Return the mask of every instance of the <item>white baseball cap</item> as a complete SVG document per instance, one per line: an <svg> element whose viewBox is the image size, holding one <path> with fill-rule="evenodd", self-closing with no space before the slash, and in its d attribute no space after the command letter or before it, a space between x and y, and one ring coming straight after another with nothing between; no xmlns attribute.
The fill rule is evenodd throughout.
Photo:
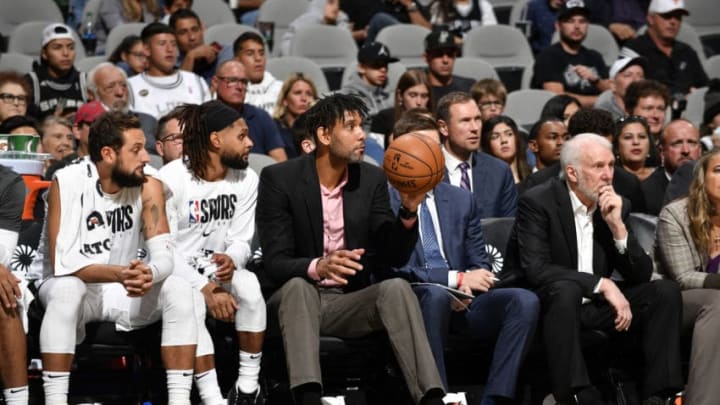
<svg viewBox="0 0 720 405"><path fill-rule="evenodd" d="M685 15L690 15L688 11L685 7L685 0L652 0L650 4L648 9L648 13L653 14L663 14L671 12L677 10L682 10Z"/></svg>
<svg viewBox="0 0 720 405"><path fill-rule="evenodd" d="M69 39L74 41L72 34L71 28L64 24L56 23L48 25L43 31L42 42L42 47L44 47L53 40L60 39Z"/></svg>
<svg viewBox="0 0 720 405"><path fill-rule="evenodd" d="M614 62L609 71L609 78L614 79L616 75L624 70L628 67L632 65L638 65L642 67L645 72L647 68L646 58L639 56L635 57L622 57Z"/></svg>

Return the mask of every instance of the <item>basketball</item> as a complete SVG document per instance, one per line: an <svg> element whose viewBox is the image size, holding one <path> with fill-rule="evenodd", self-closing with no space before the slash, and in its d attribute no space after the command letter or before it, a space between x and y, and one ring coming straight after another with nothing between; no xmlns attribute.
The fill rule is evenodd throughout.
<svg viewBox="0 0 720 405"><path fill-rule="evenodd" d="M444 156L438 143L427 137L419 134L409 133L396 138L389 146L385 152L383 166L386 175L390 183L401 192L416 194L424 193L435 187L443 178L445 166Z"/></svg>

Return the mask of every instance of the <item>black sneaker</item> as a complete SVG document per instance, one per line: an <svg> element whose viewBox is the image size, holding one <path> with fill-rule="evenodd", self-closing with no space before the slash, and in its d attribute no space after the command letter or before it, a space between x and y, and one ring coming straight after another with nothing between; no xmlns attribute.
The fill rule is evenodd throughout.
<svg viewBox="0 0 720 405"><path fill-rule="evenodd" d="M228 394L227 403L229 405L265 405L265 400L261 390L259 387L254 393L247 394L242 392L237 386L233 386L233 387Z"/></svg>

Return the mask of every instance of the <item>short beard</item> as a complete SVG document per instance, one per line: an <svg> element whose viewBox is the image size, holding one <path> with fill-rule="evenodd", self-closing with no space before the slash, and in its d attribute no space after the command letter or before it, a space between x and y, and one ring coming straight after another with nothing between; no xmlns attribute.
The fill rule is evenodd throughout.
<svg viewBox="0 0 720 405"><path fill-rule="evenodd" d="M111 175L111 179L114 183L123 188L139 187L147 181L147 180L144 174L139 176L134 174L134 172L127 173L121 171L117 166L112 168Z"/></svg>
<svg viewBox="0 0 720 405"><path fill-rule="evenodd" d="M578 171L578 179L577 190L587 198L591 200L593 203L597 203L600 195L596 192L586 187L586 183L583 175Z"/></svg>
<svg viewBox="0 0 720 405"><path fill-rule="evenodd" d="M221 154L220 159L221 163L226 167L238 170L243 170L247 168L249 164L248 160L247 155L237 155Z"/></svg>
<svg viewBox="0 0 720 405"><path fill-rule="evenodd" d="M569 47L574 48L579 48L585 39L586 36L584 36L579 40L575 40L561 34L561 38L562 42L566 43Z"/></svg>

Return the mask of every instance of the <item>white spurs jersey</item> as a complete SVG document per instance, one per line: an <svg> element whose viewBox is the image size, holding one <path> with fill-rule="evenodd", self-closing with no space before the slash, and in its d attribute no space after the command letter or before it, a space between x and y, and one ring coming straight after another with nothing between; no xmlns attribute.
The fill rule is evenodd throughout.
<svg viewBox="0 0 720 405"><path fill-rule="evenodd" d="M258 178L257 174L250 168L243 170L228 169L226 177L222 180L211 182L195 178L182 160L178 159L162 167L158 177L163 181L166 195L166 209L171 231L175 241L175 271L197 288L202 288L207 282L210 270L207 269L208 259L213 253L224 253L231 257L237 268L244 268L250 256L250 246L254 233Z"/></svg>
<svg viewBox="0 0 720 405"><path fill-rule="evenodd" d="M145 73L138 74L128 79L128 85L130 89L132 111L147 113L157 119L165 115L178 105L186 103L198 105L210 100L211 96L206 81L199 76L191 72L179 70L169 76L159 77L149 76Z"/></svg>
<svg viewBox="0 0 720 405"><path fill-rule="evenodd" d="M71 274L91 264L110 264L127 266L131 260L138 258L145 259L146 255L142 242L142 187L123 188L115 194L107 194L102 191L95 165L88 159L83 159L60 170L55 174L59 187L61 213L59 229L56 239L54 273L51 267L47 234L47 220L45 221L37 254L29 270L28 279L43 280L55 275L59 276Z"/></svg>

